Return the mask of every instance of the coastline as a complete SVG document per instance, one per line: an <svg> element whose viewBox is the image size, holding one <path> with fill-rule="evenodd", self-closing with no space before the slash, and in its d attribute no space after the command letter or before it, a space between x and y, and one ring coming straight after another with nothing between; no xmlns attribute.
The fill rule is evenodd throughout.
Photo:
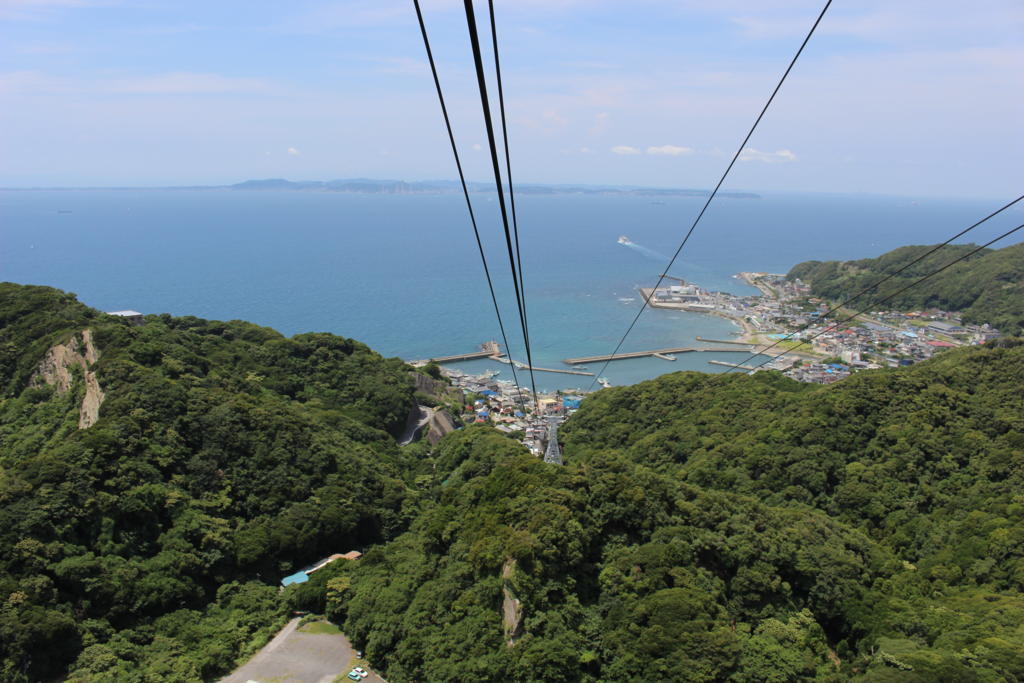
<svg viewBox="0 0 1024 683"><path fill-rule="evenodd" d="M751 353L762 353L777 343L769 338L765 338L761 332L741 315L735 315L721 310L702 307L696 308L688 304L656 302L652 300L653 288L639 287L638 292L646 300L649 307L654 308L713 315L730 321L741 330L734 340L727 342L751 346ZM798 350L775 345L774 352L767 355L792 355L807 359L817 359L820 355L807 349ZM750 285L758 288L766 298L776 299L779 295L765 285L757 283L755 278L748 277L757 273L740 273L741 278Z"/></svg>
<svg viewBox="0 0 1024 683"><path fill-rule="evenodd" d="M735 342L753 345L765 343L758 336L757 329L742 316L734 315L716 309L696 308L686 304L661 303L651 300L653 288L639 287L640 296L646 300L649 307L671 310L713 315L728 320L740 328L741 331Z"/></svg>

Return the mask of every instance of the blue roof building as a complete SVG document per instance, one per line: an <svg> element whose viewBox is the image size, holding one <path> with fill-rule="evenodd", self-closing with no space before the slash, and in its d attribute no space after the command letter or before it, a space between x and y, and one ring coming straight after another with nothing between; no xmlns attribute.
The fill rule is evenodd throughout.
<svg viewBox="0 0 1024 683"><path fill-rule="evenodd" d="M281 581L281 586L287 586L293 584L303 583L308 581L309 577L305 570L301 570L293 574L285 577Z"/></svg>

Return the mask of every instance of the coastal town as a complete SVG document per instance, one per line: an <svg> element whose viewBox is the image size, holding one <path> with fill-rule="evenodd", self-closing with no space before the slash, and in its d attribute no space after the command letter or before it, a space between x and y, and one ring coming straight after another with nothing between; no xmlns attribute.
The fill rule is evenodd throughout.
<svg viewBox="0 0 1024 683"><path fill-rule="evenodd" d="M810 295L810 288L799 280L788 280L784 274L745 271L734 277L759 290L759 294L737 295L705 289L682 279L665 275L668 285L639 289L651 308L685 311L719 316L731 320L740 328L730 340L695 339L697 346L627 354L614 357L650 355L674 361L666 352L730 350L725 344L752 354L743 364L710 359L710 364L748 373L773 369L801 382L830 384L863 370L912 365L948 348L985 343L1001 336L999 331L986 324L965 324L957 313L935 310L903 312L879 311L858 315L830 308L830 303ZM475 375L442 364L440 372L463 397L460 420L464 424L488 424L505 433L516 437L536 456L560 463L557 439L557 426L578 409L586 390L538 392L535 396L528 388L518 388L510 381L497 379L498 370ZM477 352L429 360L440 363L469 358L489 358L507 363L495 341L483 343ZM593 358L564 360L566 367L577 367L575 363ZM610 386L605 378L600 378L601 387ZM716 347L698 346L710 343Z"/></svg>
<svg viewBox="0 0 1024 683"><path fill-rule="evenodd" d="M678 278L663 277L676 283L655 289L640 289L651 307L706 313L730 319L743 329L732 343L749 343L751 350L775 356L763 366L733 365L742 370L777 369L800 382L832 383L860 370L911 365L929 358L945 349L985 343L999 337L1001 333L987 324L975 325L964 323L958 313L934 309L907 312L879 311L858 314L833 309L831 303L811 296L809 286L799 280L789 280L782 273L744 272L734 276L761 291L759 295L740 296L707 290Z"/></svg>
<svg viewBox="0 0 1024 683"><path fill-rule="evenodd" d="M579 408L584 392L537 392L536 397L529 388L517 388L512 382L496 379L497 373L490 372L479 375L467 374L455 369L445 368L441 371L454 387L461 389L465 398L461 419L464 424L489 424L504 433L515 436L535 455L560 464L560 455L554 452L557 448L557 437L553 438L559 425Z"/></svg>

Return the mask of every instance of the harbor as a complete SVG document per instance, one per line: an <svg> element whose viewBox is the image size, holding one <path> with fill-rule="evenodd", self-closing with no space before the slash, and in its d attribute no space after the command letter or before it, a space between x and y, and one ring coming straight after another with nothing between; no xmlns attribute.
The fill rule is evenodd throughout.
<svg viewBox="0 0 1024 683"><path fill-rule="evenodd" d="M582 376L591 376L595 374L578 369L563 369L534 366L509 358L502 353L500 344L492 340L480 344L478 351L445 356L433 357L428 359L411 361L410 365L421 366L431 363L443 364L482 359L487 359L508 364L513 364L518 369L530 371L566 374Z"/></svg>

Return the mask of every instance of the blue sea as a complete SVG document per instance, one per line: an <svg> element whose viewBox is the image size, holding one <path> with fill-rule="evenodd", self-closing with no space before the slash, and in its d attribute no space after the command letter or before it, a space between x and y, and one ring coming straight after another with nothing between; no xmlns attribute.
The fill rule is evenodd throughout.
<svg viewBox="0 0 1024 683"><path fill-rule="evenodd" d="M482 341L501 338L463 201L460 195L391 195L219 190L0 191L0 280L53 286L75 292L83 302L103 310L133 309L145 312L253 321L288 334L324 330L357 339L386 355L414 359L473 351ZM652 286L704 201L700 198L577 195L517 196L529 322L535 366L562 367L562 358L610 353L640 306L637 286ZM784 272L801 260L869 258L901 245L939 242L998 207L999 201L931 200L887 197L767 194L758 199L717 198L670 273L709 288L741 294L753 291L732 276L741 271ZM738 329L727 320L700 314L648 309L622 350L698 345L694 337L728 338ZM494 195L474 195L513 356L525 359ZM740 361L745 356L724 353L680 355L675 363L653 358L613 361L605 373L613 385L629 384L675 370L723 371L708 360ZM587 387L591 378L537 372L537 389ZM493 367L511 380L509 366L484 360L456 365L471 372ZM978 242L996 235L1021 213L979 231ZM624 234L642 248L629 248L616 242Z"/></svg>

